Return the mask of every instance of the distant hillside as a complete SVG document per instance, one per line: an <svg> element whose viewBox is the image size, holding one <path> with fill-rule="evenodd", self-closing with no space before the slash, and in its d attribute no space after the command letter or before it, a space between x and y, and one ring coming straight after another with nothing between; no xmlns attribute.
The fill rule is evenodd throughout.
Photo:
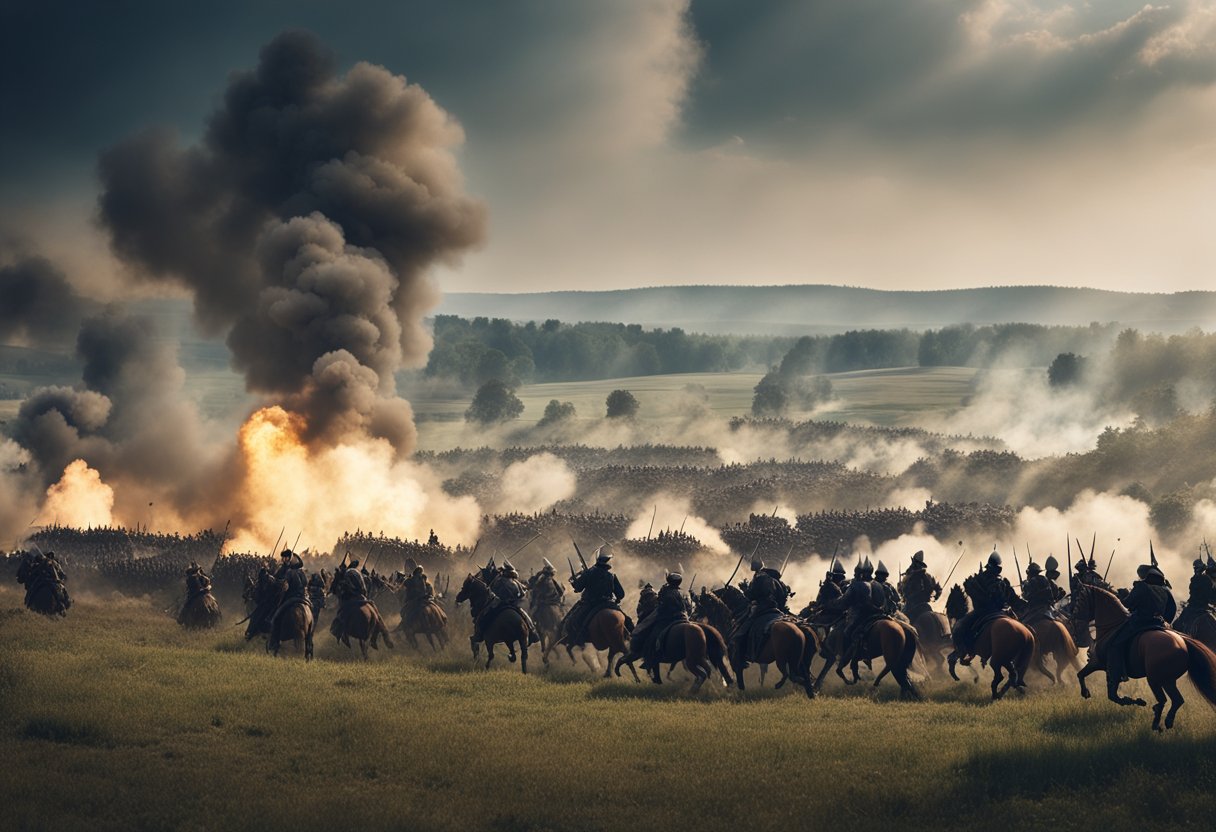
<svg viewBox="0 0 1216 832"><path fill-rule="evenodd" d="M1216 325L1216 292L1147 294L1042 286L1022 286L933 291L888 291L824 285L794 285L786 286L708 286L662 287L606 291L569 291L517 294L475 293L447 293L438 312L466 317L485 316L517 320L608 321L681 328L695 332L753 334L797 334L838 332L853 328L899 328L926 329L961 323L989 324L1019 322L1070 325L1115 321L1144 330L1174 333L1197 326L1206 328Z"/></svg>

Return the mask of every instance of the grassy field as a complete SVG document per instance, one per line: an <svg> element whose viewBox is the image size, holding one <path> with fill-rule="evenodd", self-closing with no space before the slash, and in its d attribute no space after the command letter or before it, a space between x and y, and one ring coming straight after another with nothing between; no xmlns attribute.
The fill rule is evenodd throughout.
<svg viewBox="0 0 1216 832"><path fill-rule="evenodd" d="M7 588L0 593L0 827L7 829L265 829L556 830L890 828L978 829L1208 829L1216 803L1216 718L1186 686L1190 701L1172 735L1152 736L1147 711L1079 700L1074 687L988 704L983 686L928 684L924 703L894 702L892 690L832 689L811 703L797 692L758 691L741 696L716 688L689 699L685 683L664 685L598 681L568 666L523 677L514 666L486 673L472 666L464 643L437 659L415 659L399 647L364 664L320 637L317 661L273 660L230 628L203 634L184 632L146 602L78 603L67 620L52 623L19 609L19 596Z"/></svg>
<svg viewBox="0 0 1216 832"><path fill-rule="evenodd" d="M753 391L762 374L750 373L704 373L664 375L577 382L524 385L516 392L525 407L520 423L537 423L550 399L573 402L579 417L589 424L604 415L606 397L615 389L628 389L640 401L640 418L648 421L679 420L690 403L686 391L691 390L704 399L706 409L723 419L750 414ZM837 398L818 418L884 425L916 424L919 419L956 410L973 391L978 371L970 368L926 368L912 367L829 375ZM470 398L468 394L436 395L414 390L408 394L419 421L419 443L424 450L441 450L470 443L469 431L462 420Z"/></svg>

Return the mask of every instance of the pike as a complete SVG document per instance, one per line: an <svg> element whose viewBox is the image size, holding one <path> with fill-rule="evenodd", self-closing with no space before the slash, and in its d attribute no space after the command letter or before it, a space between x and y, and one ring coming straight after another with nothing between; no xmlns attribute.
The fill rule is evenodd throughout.
<svg viewBox="0 0 1216 832"><path fill-rule="evenodd" d="M475 556L476 552L480 546L481 538L478 538L475 542L474 546L467 557L467 560L471 560Z"/></svg>
<svg viewBox="0 0 1216 832"><path fill-rule="evenodd" d="M726 587L730 585L742 564L744 556L741 554L734 571L726 583ZM750 556L754 557L760 546L760 540L757 541Z"/></svg>
<svg viewBox="0 0 1216 832"><path fill-rule="evenodd" d="M576 553L579 558L584 571L589 568L584 558L578 545L576 540L575 540L572 535L570 537L576 551Z"/></svg>
<svg viewBox="0 0 1216 832"><path fill-rule="evenodd" d="M1015 567L1016 567L1019 580L1019 592L1021 592L1023 588L1023 578L1019 560L1017 554L1016 547L1012 547L1015 561Z"/></svg>
<svg viewBox="0 0 1216 832"><path fill-rule="evenodd" d="M1073 565L1071 555L1071 541L1066 534L1067 553L1070 581L1072 575L1073 569Z"/></svg>
<svg viewBox="0 0 1216 832"><path fill-rule="evenodd" d="M576 576L575 570L573 564L569 557L567 557L568 565L570 569L572 581Z"/></svg>
<svg viewBox="0 0 1216 832"><path fill-rule="evenodd" d="M302 535L302 529L293 543L291 550L294 553Z"/></svg>
<svg viewBox="0 0 1216 832"><path fill-rule="evenodd" d="M949 585L950 578L952 577L953 573L961 561L966 551L961 540L959 544L961 551L958 558L948 574L944 584Z"/></svg>
<svg viewBox="0 0 1216 832"><path fill-rule="evenodd" d="M1110 558L1108 559L1108 563L1105 571L1103 576L1103 580L1105 581L1109 573L1117 547L1117 545L1112 551ZM1121 538L1117 538L1117 543L1121 541Z"/></svg>
<svg viewBox="0 0 1216 832"><path fill-rule="evenodd" d="M282 537L285 532L285 525L281 530L280 534L277 538L268 557L274 557L276 551L279 543Z"/></svg>
<svg viewBox="0 0 1216 832"><path fill-rule="evenodd" d="M538 538L542 536L539 532L536 534L524 544L512 553L509 557L513 557L523 550Z"/></svg>
<svg viewBox="0 0 1216 832"><path fill-rule="evenodd" d="M682 536L685 526L686 522L688 518L688 517L687 513L686 515L680 526L679 532Z"/></svg>
<svg viewBox="0 0 1216 832"><path fill-rule="evenodd" d="M652 518L646 539L648 542L651 538L651 535L653 531L653 527L657 516L657 504L656 502L652 516Z"/></svg>
<svg viewBox="0 0 1216 832"><path fill-rule="evenodd" d="M783 575L794 547L793 543L787 552L780 571L779 574Z"/></svg>

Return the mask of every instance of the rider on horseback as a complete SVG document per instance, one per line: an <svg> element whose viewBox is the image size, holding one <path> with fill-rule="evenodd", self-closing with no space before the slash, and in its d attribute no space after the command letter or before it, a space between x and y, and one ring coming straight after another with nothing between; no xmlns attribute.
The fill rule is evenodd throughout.
<svg viewBox="0 0 1216 832"><path fill-rule="evenodd" d="M641 587L638 601L635 613L640 628L644 619L654 611L659 602L659 593L656 593L651 583L647 582Z"/></svg>
<svg viewBox="0 0 1216 832"><path fill-rule="evenodd" d="M1175 617L1177 610L1176 603L1168 588L1164 574L1160 571L1153 553L1151 563L1138 566L1137 573L1139 580L1135 581L1124 603L1130 615L1112 634L1097 645L1096 655L1091 659L1090 664L1106 668L1108 689L1116 689L1121 682L1125 681L1129 647L1137 636L1146 631L1164 629Z"/></svg>
<svg viewBox="0 0 1216 832"><path fill-rule="evenodd" d="M529 592L529 607L534 615L540 608L548 606L561 606L564 602L565 588L555 577L556 571L552 563L544 558L544 564L539 574L530 581Z"/></svg>
<svg viewBox="0 0 1216 832"><path fill-rule="evenodd" d="M838 663L841 667L851 661L870 626L875 620L886 615L885 609L890 599L883 585L873 579L874 569L868 557L857 567L856 576L849 584L843 596L832 604L832 608L845 611L844 625L837 625L841 633L837 645L840 649Z"/></svg>
<svg viewBox="0 0 1216 832"><path fill-rule="evenodd" d="M1212 605L1216 603L1216 581L1209 572L1207 564L1201 559L1196 559L1193 563L1194 573L1189 582L1189 597L1173 627L1181 632L1190 633L1196 620L1202 615L1211 613Z"/></svg>
<svg viewBox="0 0 1216 832"><path fill-rule="evenodd" d="M898 589L903 597L905 613L913 621L926 612L930 612L930 604L942 595L942 587L927 571L923 551L918 551L912 555L911 565L900 581Z"/></svg>
<svg viewBox="0 0 1216 832"><path fill-rule="evenodd" d="M487 604L475 623L472 641L477 642L482 641L485 630L504 609L514 609L524 621L529 633L529 644L540 642L540 638L536 627L530 616L520 607L527 590L526 586L518 579L518 574L514 566L508 561L504 561L500 572L489 587L496 599Z"/></svg>
<svg viewBox="0 0 1216 832"><path fill-rule="evenodd" d="M331 634L340 639L345 635L349 616L364 604L369 602L367 595L367 586L363 575L359 570L359 560L353 557L348 565L340 565L336 571L330 590L330 594L336 594L339 599L339 607L330 628Z"/></svg>
<svg viewBox="0 0 1216 832"><path fill-rule="evenodd" d="M1026 579L1022 586L1023 597L1028 607L1021 617L1022 621L1029 626L1041 618L1055 618L1054 606L1058 599L1056 593L1057 589L1046 576L1042 574L1042 568L1032 560L1028 564L1026 570Z"/></svg>
<svg viewBox="0 0 1216 832"><path fill-rule="evenodd" d="M594 614L605 608L619 609L619 603L625 596L625 592L618 578L612 571L611 563L612 553L605 547L601 547L594 565L582 571L571 579L572 589L580 594L580 599L572 607L563 622L564 642L570 646L583 646L588 639L587 628ZM632 624L626 616L627 630L632 630Z"/></svg>
<svg viewBox="0 0 1216 832"><path fill-rule="evenodd" d="M953 628L953 639L960 663L967 665L974 652L974 643L983 622L990 617L1009 613L1010 609L1019 610L1025 606L1025 602L1018 596L1007 579L1002 576L1002 559L995 549L990 555L984 568L975 575L968 577L964 582L964 591L972 599L973 610L962 617Z"/></svg>
<svg viewBox="0 0 1216 832"><path fill-rule="evenodd" d="M737 623L731 638L731 651L739 659L735 666L746 667L748 639L755 632L766 632L769 626L784 613L788 614L786 604L792 593L783 582L779 570L766 568L762 560L754 559L751 564L754 573L751 581L746 583L745 594L750 603L747 611Z"/></svg>
<svg viewBox="0 0 1216 832"><path fill-rule="evenodd" d="M41 614L66 616L67 609L72 605L65 584L67 578L53 552L25 554L17 572L17 581L27 587L24 600L25 606ZM39 598L45 593L50 594L44 605L39 603Z"/></svg>
<svg viewBox="0 0 1216 832"><path fill-rule="evenodd" d="M404 582L404 597L402 611L403 626L407 628L413 626L421 615L427 604L432 602L434 591L422 565L414 566L412 573Z"/></svg>
<svg viewBox="0 0 1216 832"><path fill-rule="evenodd" d="M1060 573L1058 569L1059 564L1055 556L1049 555L1045 562L1045 570L1044 575L1050 585L1054 600L1053 603L1057 603L1065 598L1067 593L1059 584Z"/></svg>
<svg viewBox="0 0 1216 832"><path fill-rule="evenodd" d="M887 596L887 600L883 608L884 613L889 616L895 616L900 609L901 599L899 591L888 582L889 571L880 559L874 574L874 582L880 585Z"/></svg>
<svg viewBox="0 0 1216 832"><path fill-rule="evenodd" d="M846 573L838 559L834 558L832 564L820 586L818 595L814 605L819 609L825 608L827 604L838 599L842 596Z"/></svg>
<svg viewBox="0 0 1216 832"><path fill-rule="evenodd" d="M280 615L285 611L298 604L309 606L307 587L307 580L304 575L303 564L299 556L288 549L284 549L280 556L282 563L274 578L286 585L279 604L269 621L269 636L266 649L273 651L278 648L279 644L276 631L276 624Z"/></svg>
<svg viewBox="0 0 1216 832"><path fill-rule="evenodd" d="M631 653L643 656L642 667L658 680L659 666L659 656L661 649L660 638L670 625L679 622L687 622L692 612L692 605L688 596L681 590L682 576L678 571L667 574L666 583L658 592L656 604L646 617L640 619L631 636Z"/></svg>
<svg viewBox="0 0 1216 832"><path fill-rule="evenodd" d="M186 597L179 610L177 618L178 623L183 625L187 624L187 617L194 601L210 594L212 587L211 579L196 562L192 561L185 572L186 578ZM215 612L218 616L218 606ZM210 603L214 606L214 600Z"/></svg>

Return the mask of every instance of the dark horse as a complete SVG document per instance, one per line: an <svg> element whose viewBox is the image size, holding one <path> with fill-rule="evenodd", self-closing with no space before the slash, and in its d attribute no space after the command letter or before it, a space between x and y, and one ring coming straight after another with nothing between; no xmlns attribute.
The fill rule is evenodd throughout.
<svg viewBox="0 0 1216 832"><path fill-rule="evenodd" d="M487 627L483 629L482 638L486 646L488 656L485 667L489 668L494 658L494 645L501 643L507 647L509 662L515 662L517 644L522 673L527 673L528 645L529 630L524 619L518 610L508 607L497 614ZM479 577L469 574L456 598L457 605L469 600L474 623L485 609L497 599L494 594ZM470 642L474 658L479 658L480 644L471 638Z"/></svg>
<svg viewBox="0 0 1216 832"><path fill-rule="evenodd" d="M780 689L788 679L802 685L808 697L813 698L815 694L810 671L811 661L818 652L818 636L808 623L796 621L792 617L780 618L773 623L768 637L752 660L762 666L774 662L782 676L774 687ZM736 622L748 609L749 603L743 592L731 585L708 592L703 592L697 599L699 615L724 632L733 632ZM744 669L744 657L731 653L730 660L739 690L745 690Z"/></svg>
<svg viewBox="0 0 1216 832"><path fill-rule="evenodd" d="M52 567L44 561L40 562L30 555L26 555L19 564L16 576L18 582L27 586L24 600L25 606L33 611L49 617L56 616L65 617L71 602L63 582L51 576Z"/></svg>
<svg viewBox="0 0 1216 832"><path fill-rule="evenodd" d="M711 624L697 621L677 622L668 628L656 656L656 664L652 678L655 683L661 683L659 667L664 664L673 665L682 662L685 668L695 679L691 692L696 693L701 686L712 674L713 669L717 668L727 686L733 685L733 680L725 664L726 644L720 631ZM621 664L627 664L633 669L633 662L641 657L633 652L633 645L631 641L629 651L618 659L615 665L615 673L619 678ZM635 681L638 676L634 670Z"/></svg>
<svg viewBox="0 0 1216 832"><path fill-rule="evenodd" d="M1216 706L1216 654L1197 640L1172 630L1149 630L1135 636L1131 643L1125 668L1130 679L1146 678L1156 700L1153 709L1153 731L1161 731L1162 712L1168 695L1170 707L1164 721L1165 729L1172 728L1177 713L1185 701L1177 686L1177 680L1186 672L1194 686L1210 704ZM1087 586L1078 590L1074 599L1074 608L1080 620L1094 622L1097 632L1097 647L1104 647L1116 630L1130 615L1117 596L1099 587ZM1078 675L1083 698L1090 698L1086 677L1097 670L1106 670L1101 649L1095 649ZM1108 698L1120 705L1147 705L1144 700L1119 696L1118 690L1121 680L1108 678Z"/></svg>
<svg viewBox="0 0 1216 832"><path fill-rule="evenodd" d="M298 655L302 652L306 661L310 661L313 655L314 622L310 605L305 602L296 603L281 612L272 625L271 619L287 588L286 581L276 581L268 572L261 572L254 589L255 610L249 627L246 632L246 639L250 641L255 635L268 634L267 647L277 657L282 643L292 642ZM253 625L255 620L259 622L258 626Z"/></svg>
<svg viewBox="0 0 1216 832"><path fill-rule="evenodd" d="M437 601L432 598L423 600L421 606L413 616L409 616L403 607L401 620L396 630L403 633L411 647L417 650L421 649L415 637L419 633L425 636L433 651L437 652L446 647L449 640L446 632L447 622L447 615Z"/></svg>
<svg viewBox="0 0 1216 832"><path fill-rule="evenodd" d="M1025 688L1025 672L1035 654L1035 636L1025 625L1010 616L992 619L983 625L975 639L975 654L992 667L994 676L991 686L993 700L1000 699L1012 686L1021 690ZM953 627L970 610L970 602L962 588L956 583L952 588L947 599L946 611ZM956 665L960 658L955 650L948 658L951 677L956 681L960 681L956 671ZM1050 676L1039 655L1038 662L1040 671ZM1005 671L1010 675L1002 688Z"/></svg>
<svg viewBox="0 0 1216 832"><path fill-rule="evenodd" d="M177 619L179 624L188 629L208 629L217 627L223 617L217 601L209 590L187 598L180 610Z"/></svg>
<svg viewBox="0 0 1216 832"><path fill-rule="evenodd" d="M609 606L596 611L586 626L588 641L595 652L607 650L608 654L603 676L610 679L614 665L614 659L619 655L629 654L629 632L626 625L626 615L620 610ZM576 663L573 653L574 645L567 642L568 632L551 645L545 653L546 664L548 652L560 645L564 646L572 663ZM584 644L582 651L583 660L593 672L599 669L594 662L595 658ZM631 657L623 661L630 669L636 680L640 681Z"/></svg>
<svg viewBox="0 0 1216 832"><path fill-rule="evenodd" d="M858 663L880 658L884 659L884 668L872 683L876 688L888 673L895 679L900 688L901 696L907 698L920 698L908 675L908 671L920 648L916 629L910 625L889 617L877 617L868 627L851 661L852 680L844 675L845 656L841 656L835 663L836 673L847 686L858 683ZM816 687L820 686L833 662L828 658L815 681Z"/></svg>

